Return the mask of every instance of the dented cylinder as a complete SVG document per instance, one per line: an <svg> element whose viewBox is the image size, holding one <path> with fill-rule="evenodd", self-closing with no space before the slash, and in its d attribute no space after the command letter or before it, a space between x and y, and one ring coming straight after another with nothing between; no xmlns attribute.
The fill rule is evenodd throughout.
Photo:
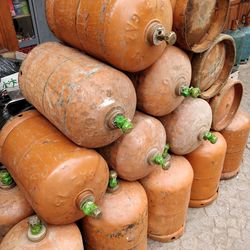
<svg viewBox="0 0 250 250"><path fill-rule="evenodd" d="M2 162L6 167L12 176L25 197L39 217L48 223L53 224L69 224L87 215L96 216L99 214L99 209L93 209L93 202L98 202L104 194L108 183L108 170L106 162L98 153L93 150L78 147L61 134L61 133L36 111L33 110L22 113L11 119L5 124L0 133L0 157Z"/></svg>
<svg viewBox="0 0 250 250"><path fill-rule="evenodd" d="M137 250L146 250L147 248L148 209L148 205L146 193L142 186L137 182L131 182L120 181L117 187L109 190L105 195L101 205L102 215L100 219L86 218L82 220L82 231L86 244L86 248L90 250L99 249L106 250L113 249L126 250L130 249Z"/></svg>
<svg viewBox="0 0 250 250"><path fill-rule="evenodd" d="M151 115L156 116L163 116L168 114L178 107L184 99L184 98L193 94L188 92L192 90L189 88L191 81L192 70L191 63L186 53L178 48L173 46L168 46L162 55L152 66L136 75L136 83L135 83L137 95L138 103L137 105L139 109Z"/></svg>
<svg viewBox="0 0 250 250"><path fill-rule="evenodd" d="M136 106L136 94L133 85L126 75L98 61L71 48L55 43L48 42L38 46L31 51L23 63L19 75L19 82L22 93L28 101L65 135L75 143L81 146L92 148L100 147L110 144L132 128L130 121L133 118ZM120 115L124 120L119 119Z"/></svg>
<svg viewBox="0 0 250 250"><path fill-rule="evenodd" d="M173 112L166 116L160 118L165 128L167 139L167 143L169 143L171 151L175 154L180 155L184 155L190 153L201 145L203 140L208 140L212 143L216 143L216 136L209 132L211 127L212 121L212 112L210 107L208 103L200 98L194 99L190 97L184 100Z"/></svg>
<svg viewBox="0 0 250 250"><path fill-rule="evenodd" d="M140 112L136 112L133 122L134 127L131 133L125 135L121 137L115 142L105 147L100 149L99 151L107 162L109 166L115 170L121 178L130 181L134 181L145 177L157 168L165 168L168 163L162 156L166 142L166 135L165 130L160 121L154 118L144 114Z"/></svg>
<svg viewBox="0 0 250 250"><path fill-rule="evenodd" d="M131 72L136 72L145 69L155 62L165 49L166 43L173 44L176 40L175 32L171 32L173 17L172 8L170 0L139 0L135 1L131 0L103 1L81 0L46 0L46 11L48 24L53 33L61 40L93 56L109 63L119 69Z"/></svg>

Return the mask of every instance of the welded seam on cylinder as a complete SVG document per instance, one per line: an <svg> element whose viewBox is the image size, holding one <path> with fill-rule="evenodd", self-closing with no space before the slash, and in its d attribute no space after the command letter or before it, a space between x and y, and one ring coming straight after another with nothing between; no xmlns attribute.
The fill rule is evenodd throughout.
<svg viewBox="0 0 250 250"><path fill-rule="evenodd" d="M81 40L78 34L77 22L78 18L78 13L80 6L80 4L81 0L78 0L78 2L75 15L74 25L75 33L77 37L77 39L82 50L84 48L82 44Z"/></svg>
<svg viewBox="0 0 250 250"><path fill-rule="evenodd" d="M55 132L47 134L46 135L40 138L39 137L39 141L35 141L31 143L25 152L23 153L18 162L16 162L15 167L16 165L15 169L16 168L19 173L19 164L28 153L30 153L30 152L32 149L33 145L35 145L41 143L42 140L46 138L49 138L47 137L51 134L52 136L54 133Z"/></svg>
<svg viewBox="0 0 250 250"><path fill-rule="evenodd" d="M51 78L56 71L65 63L72 60L72 58L71 58L64 60L64 61L56 66L53 72L51 72L44 86L42 97L42 106L41 104L43 111L44 114L45 112L46 114L44 105L45 99L44 101L45 93L46 89L49 83Z"/></svg>

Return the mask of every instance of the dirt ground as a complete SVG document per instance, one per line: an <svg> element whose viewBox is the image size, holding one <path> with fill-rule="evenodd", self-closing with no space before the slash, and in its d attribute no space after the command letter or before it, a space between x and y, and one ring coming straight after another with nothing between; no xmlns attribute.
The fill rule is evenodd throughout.
<svg viewBox="0 0 250 250"><path fill-rule="evenodd" d="M241 171L236 178L226 181L222 181L220 187L220 191L218 199L211 205L207 207L198 209L189 209L188 214L188 218L185 233L181 238L173 242L164 244L150 240L148 241L148 250L222 250L250 250L250 136L242 164ZM250 114L250 62L246 65L241 65L239 77L243 82L244 84L244 97L240 106Z"/></svg>

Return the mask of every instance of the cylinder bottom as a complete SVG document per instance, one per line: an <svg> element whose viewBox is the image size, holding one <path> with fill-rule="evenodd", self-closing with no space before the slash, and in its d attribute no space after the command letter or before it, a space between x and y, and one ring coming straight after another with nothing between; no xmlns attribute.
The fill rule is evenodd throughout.
<svg viewBox="0 0 250 250"><path fill-rule="evenodd" d="M182 226L179 230L174 233L170 235L161 236L159 235L150 234L149 232L148 236L149 238L153 240L165 243L172 241L173 241L179 238L183 235L185 226L186 225Z"/></svg>
<svg viewBox="0 0 250 250"><path fill-rule="evenodd" d="M202 200L190 200L189 205L189 207L194 208L198 208L207 206L211 204L212 202L213 204L213 201L217 199L218 195L218 190L213 196L208 199Z"/></svg>
<svg viewBox="0 0 250 250"><path fill-rule="evenodd" d="M234 171L222 173L221 178L221 180L228 180L233 178L237 176L240 170L240 168L239 168L235 170Z"/></svg>

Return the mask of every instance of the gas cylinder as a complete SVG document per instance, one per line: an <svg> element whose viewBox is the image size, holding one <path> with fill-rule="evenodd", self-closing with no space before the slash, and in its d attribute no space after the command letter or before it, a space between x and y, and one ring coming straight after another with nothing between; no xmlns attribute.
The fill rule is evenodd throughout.
<svg viewBox="0 0 250 250"><path fill-rule="evenodd" d="M183 234L185 226L192 182L193 180L193 171L191 165L184 157L172 155L170 162L171 165L168 171L158 168L145 178L140 181L145 189L148 198L149 208L149 217L148 234L150 238L157 241L166 242L179 238Z"/></svg>
<svg viewBox="0 0 250 250"><path fill-rule="evenodd" d="M241 163L243 158L243 154L247 143L250 129L250 119L249 115L245 112L241 110L239 110L233 120L227 128L222 131L221 132L225 139L226 139L228 147L227 146L227 151L223 169L221 179L229 179L236 176L238 173L240 169Z"/></svg>
<svg viewBox="0 0 250 250"><path fill-rule="evenodd" d="M229 7L229 0L177 0L175 5L173 19L173 28L177 35L177 42L179 46L187 50L190 50L194 52L199 53L206 51L211 45L217 36L222 32L224 24L226 20L227 14Z"/></svg>
<svg viewBox="0 0 250 250"><path fill-rule="evenodd" d="M132 126L129 120L133 118L136 106L136 94L133 85L126 75L71 48L55 43L49 42L38 46L31 51L23 63L19 75L19 82L22 93L28 101L32 104L54 125L64 134L76 144L84 147L93 148L108 145L120 137L123 133L130 131Z"/></svg>
<svg viewBox="0 0 250 250"><path fill-rule="evenodd" d="M200 98L194 99L190 97L184 100L178 108L168 115L160 118L161 122L162 122L166 132L167 140L173 153L179 155L184 155L189 153L193 151L201 145L203 140L208 140L212 143L216 143L217 139L215 135L210 132L211 125L212 121L212 112L210 107L208 103Z"/></svg>
<svg viewBox="0 0 250 250"><path fill-rule="evenodd" d="M242 81L237 80L229 79L226 84L217 95L210 100L210 104L212 111L213 117L212 126L213 130L220 131L227 127L230 124L234 117L240 105L243 93L243 86L241 82Z"/></svg>
<svg viewBox="0 0 250 250"><path fill-rule="evenodd" d="M192 85L201 89L201 97L204 99L209 99L215 96L221 89L226 83L231 73L235 60L235 54L236 54L234 41L231 36L222 34L217 37L208 50L202 53L198 54L194 54L192 60Z"/></svg>
<svg viewBox="0 0 250 250"><path fill-rule="evenodd" d="M104 61L108 62L115 67L125 71L136 72L144 69L148 67L156 61L165 49L166 43L171 44L175 43L176 39L175 33L171 32L173 19L172 7L170 0L139 0L135 1L131 0L124 1L120 0L113 1L71 0L46 0L46 11L48 23L51 30L59 39Z"/></svg>
<svg viewBox="0 0 250 250"><path fill-rule="evenodd" d="M205 140L199 148L185 156L190 163L194 171L194 178L191 191L191 197L189 205L191 207L201 207L206 206L210 204L217 198L218 194L219 184L224 162L225 157L227 148L227 144L223 136L219 132L214 133L217 137L219 141L214 145Z"/></svg>
<svg viewBox="0 0 250 250"><path fill-rule="evenodd" d="M27 218L23 220L13 227L5 237L0 245L0 250L50 250L67 250L71 249L78 250L84 250L83 243L80 231L76 225L77 224L71 224L67 225L59 226L48 225L44 223L35 215L34 216Z"/></svg>
<svg viewBox="0 0 250 250"><path fill-rule="evenodd" d="M237 21L233 21L233 23L232 30L227 30L225 33L229 35L234 39L236 47L236 56L234 64L238 67L237 68L239 67L241 61L243 48L244 46L245 38L245 34L242 30L238 29L238 27L239 25Z"/></svg>
<svg viewBox="0 0 250 250"><path fill-rule="evenodd" d="M89 217L90 218L85 217L82 221L83 236L84 236L86 248L92 250L96 249L101 250L108 250L112 249L121 250L126 250L130 249L137 250L146 250L147 248L148 209L148 205L146 193L142 186L137 182L117 181L117 174L113 171L111 171L108 191L105 195L101 206L102 214L101 218L97 220Z"/></svg>
<svg viewBox="0 0 250 250"><path fill-rule="evenodd" d="M197 97L199 94L199 89L189 88L192 72L191 63L186 53L178 48L170 45L164 52L162 56L150 67L144 71L138 73L136 88L138 104L137 105L139 109L153 116L163 116L168 114L178 107L185 97L192 95L193 97Z"/></svg>
<svg viewBox="0 0 250 250"><path fill-rule="evenodd" d="M87 215L98 217L101 213L98 207L95 203L101 199L105 192L108 182L108 170L107 165L103 158L95 151L83 148L79 148L65 137L43 117L36 110L32 110L21 113L12 118L5 124L0 133L0 154L1 162L5 165L27 200L38 215L47 223L58 225L71 223Z"/></svg>
<svg viewBox="0 0 250 250"><path fill-rule="evenodd" d="M242 51L241 60L241 64L246 64L248 62L250 54L250 27L244 27L240 29L242 30L240 31L243 31L245 35L245 37ZM249 13L250 15L250 12Z"/></svg>
<svg viewBox="0 0 250 250"><path fill-rule="evenodd" d="M150 116L144 114L140 112L136 112L133 122L134 128L132 132L121 137L117 141L110 145L100 149L99 151L107 162L109 166L115 170L121 178L129 181L133 181L138 180L145 177L150 173L157 167L167 168L168 167L163 155L167 148L165 148L166 140L166 135L165 130L163 126L160 121Z"/></svg>
<svg viewBox="0 0 250 250"><path fill-rule="evenodd" d="M176 0L170 0L171 2L172 8L174 13L175 6L176 4Z"/></svg>
<svg viewBox="0 0 250 250"><path fill-rule="evenodd" d="M24 197L15 183L11 176L6 169L0 167L0 224L0 242L4 236L12 227L25 218L33 213L33 211L31 207Z"/></svg>

